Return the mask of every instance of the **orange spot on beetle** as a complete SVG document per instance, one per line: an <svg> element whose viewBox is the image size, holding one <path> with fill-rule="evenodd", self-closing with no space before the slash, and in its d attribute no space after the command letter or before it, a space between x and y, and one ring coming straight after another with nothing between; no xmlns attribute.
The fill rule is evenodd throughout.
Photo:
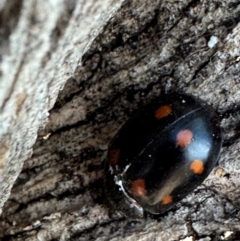
<svg viewBox="0 0 240 241"><path fill-rule="evenodd" d="M133 181L131 185L131 189L134 195L139 197L143 197L146 196L147 190L146 192L145 181L144 179L138 179L134 181Z"/></svg>
<svg viewBox="0 0 240 241"><path fill-rule="evenodd" d="M162 106L156 110L154 115L157 120L159 120L165 117L166 117L172 113L172 107L169 105L165 105L163 106Z"/></svg>
<svg viewBox="0 0 240 241"><path fill-rule="evenodd" d="M172 203L173 199L174 198L170 195L165 196L162 200L162 204L165 205Z"/></svg>
<svg viewBox="0 0 240 241"><path fill-rule="evenodd" d="M204 170L204 164L202 160L195 160L191 163L190 168L195 174L202 174Z"/></svg>
<svg viewBox="0 0 240 241"><path fill-rule="evenodd" d="M190 130L186 129L185 130L181 130L177 135L176 140L176 144L177 148L178 146L182 148L183 148L190 144L193 139L193 134Z"/></svg>
<svg viewBox="0 0 240 241"><path fill-rule="evenodd" d="M111 149L109 152L108 156L109 158L109 164L112 166L116 166L117 162L118 163L120 156L120 149Z"/></svg>

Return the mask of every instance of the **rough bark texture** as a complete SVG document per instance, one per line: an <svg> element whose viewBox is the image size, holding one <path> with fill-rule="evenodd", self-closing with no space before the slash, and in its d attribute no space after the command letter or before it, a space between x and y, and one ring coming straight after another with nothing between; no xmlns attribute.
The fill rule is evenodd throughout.
<svg viewBox="0 0 240 241"><path fill-rule="evenodd" d="M121 1L108 0L94 1L56 0L52 1L20 0L19 1L11 0L0 2L0 110L0 191L0 212L5 201L8 197L12 186L21 171L24 160L32 154L32 147L36 140L39 127L46 123L49 109L53 107L59 91L67 80L73 75L74 71L80 62L81 57L86 47L94 38L111 15L116 11L113 9L119 6Z"/></svg>
<svg viewBox="0 0 240 241"><path fill-rule="evenodd" d="M14 73L8 69L8 80L12 79L10 97L6 91L3 108L10 108L15 114L10 115L12 122L4 121L8 127L13 126L23 131L24 135L19 135L17 152L22 147L25 151L15 157L19 163L17 174L21 168L21 161L27 155L33 142L36 130L53 104L59 87L67 80L66 84L50 113L49 120L45 128L40 131L31 157L24 164L23 169L14 186L10 197L4 207L0 222L0 239L5 240L165 240L180 240L188 237L192 240L227 240L226 236L230 230L232 240L238 240L237 236L240 229L239 217L240 175L239 150L240 146L239 131L240 77L240 1L235 0L215 1L134 0L124 2L119 9L115 8L114 13L108 22L104 20L104 28L95 33L96 38L89 45L81 60L81 54L89 37L90 29L99 27L95 18L98 11L103 12L103 0L98 6L96 1L91 2L59 1L54 9L42 8L42 2L20 1L19 17L15 20L9 13L7 22L15 21L11 30L11 41L15 41L16 48L19 41L25 41L25 51L8 47L9 50L22 52L14 55L19 64L13 67ZM105 203L106 196L102 193L104 176L103 167L109 142L129 116L131 112L154 97L173 90L190 93L201 98L214 106L220 116L224 135L224 144L218 165L202 185L180 203L178 207L157 220L149 217L142 219L131 219L116 210L111 210ZM20 95L20 105L10 103L13 92L22 89L16 85L22 81L26 97ZM84 16L92 19L84 36L79 25ZM9 144L5 142L2 149L4 154L9 153ZM34 84L29 80L35 80L36 88L30 89L27 84ZM45 41L46 46L39 52L39 46ZM26 112L32 106L36 108L35 112ZM12 142L12 134L3 140ZM44 94L41 98L33 94L38 92ZM13 35L17 30L22 33L18 37ZM16 117L18 113L23 113L20 120ZM33 75L25 84L26 76ZM43 18L49 18L49 24L45 23ZM9 107L14 104L18 106L14 110ZM22 17L27 22L20 28L23 21ZM40 59L35 64L33 57ZM7 39L1 46L8 45ZM43 114L39 117L35 114L39 112ZM77 60L83 61L77 66ZM24 112L20 106L26 106ZM26 31L28 37L23 38ZM217 42L211 46L215 38ZM32 8L26 6L31 3Z"/></svg>

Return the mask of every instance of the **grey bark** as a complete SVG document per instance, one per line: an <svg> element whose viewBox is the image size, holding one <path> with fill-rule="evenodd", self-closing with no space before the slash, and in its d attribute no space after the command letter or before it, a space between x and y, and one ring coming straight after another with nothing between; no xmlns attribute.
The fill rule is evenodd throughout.
<svg viewBox="0 0 240 241"><path fill-rule="evenodd" d="M34 0L26 1L18 1L13 0L0 2L0 59L1 63L0 68L1 77L0 82L0 188L0 211L5 201L8 197L12 186L21 171L23 163L32 153L32 147L36 140L38 130L46 124L49 110L53 107L60 89L61 89L69 77L73 75L76 68L80 63L81 57L88 44L92 41L108 19L120 5L121 1L114 1L110 0L102 1L76 1L72 0L68 1L38 1Z"/></svg>
<svg viewBox="0 0 240 241"><path fill-rule="evenodd" d="M6 85L2 99L4 123L6 132L1 145L0 159L3 167L2 176L6 178L2 183L6 185L1 200L5 200L13 182L21 170L23 160L29 155L40 125L45 125L47 112L52 107L46 126L38 131L38 138L33 148L33 154L25 162L22 170L3 209L0 221L0 239L5 240L174 240L179 240L190 237L194 240L222 240L230 233L233 240L237 240L239 226L239 168L239 155L240 47L240 1L235 0L221 1L155 1L124 1L122 5L117 1L92 1L85 2L75 1L60 1L52 8L38 1L20 1L18 16L6 12L7 1L2 7L2 16L9 25L5 27L1 45L2 63L6 65L4 57L11 56L7 70L3 71ZM130 113L154 97L170 91L178 91L190 93L203 99L213 106L220 115L224 136L224 142L219 164L202 185L180 203L177 208L169 212L158 220L147 217L143 219L133 219L126 217L116 207L113 211L105 203L106 196L102 193L104 176L103 168L108 144L117 131L128 118ZM66 81L66 84L57 97L58 91Z"/></svg>

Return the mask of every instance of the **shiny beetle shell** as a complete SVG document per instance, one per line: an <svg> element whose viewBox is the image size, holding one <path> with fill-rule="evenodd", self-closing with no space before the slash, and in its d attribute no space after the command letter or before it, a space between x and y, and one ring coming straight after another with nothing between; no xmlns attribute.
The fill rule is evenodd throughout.
<svg viewBox="0 0 240 241"><path fill-rule="evenodd" d="M141 109L132 117L127 122L120 130L109 147L107 166L107 170L114 181L120 188L127 200L137 208L152 214L162 214L170 209L203 182L216 164L221 147L221 129L219 123L219 119L214 109L202 101L192 96L185 94L169 94L155 99Z"/></svg>

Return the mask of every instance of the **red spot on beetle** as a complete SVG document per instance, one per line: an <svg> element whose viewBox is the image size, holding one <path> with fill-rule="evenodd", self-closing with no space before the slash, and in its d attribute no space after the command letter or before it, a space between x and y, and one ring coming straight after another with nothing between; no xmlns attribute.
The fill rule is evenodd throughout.
<svg viewBox="0 0 240 241"><path fill-rule="evenodd" d="M191 163L190 168L195 174L199 174L198 175L203 173L204 169L204 164L202 160L195 160Z"/></svg>
<svg viewBox="0 0 240 241"><path fill-rule="evenodd" d="M176 146L179 147L183 148L190 144L193 139L193 134L190 130L186 129L185 130L181 130L177 135L176 140Z"/></svg>
<svg viewBox="0 0 240 241"><path fill-rule="evenodd" d="M172 112L172 107L169 105L166 105L162 106L155 111L154 115L157 120L159 120L170 115Z"/></svg>
<svg viewBox="0 0 240 241"><path fill-rule="evenodd" d="M120 156L120 149L112 149L109 151L108 158L109 156L108 160L109 158L109 164L112 166L116 166L117 162L118 163Z"/></svg>
<svg viewBox="0 0 240 241"><path fill-rule="evenodd" d="M147 190L146 192L145 181L144 179L138 179L134 181L133 181L131 185L131 189L134 195L138 197L142 197L146 196Z"/></svg>
<svg viewBox="0 0 240 241"><path fill-rule="evenodd" d="M170 195L165 196L162 200L162 204L165 205L169 204L173 202L173 197Z"/></svg>

